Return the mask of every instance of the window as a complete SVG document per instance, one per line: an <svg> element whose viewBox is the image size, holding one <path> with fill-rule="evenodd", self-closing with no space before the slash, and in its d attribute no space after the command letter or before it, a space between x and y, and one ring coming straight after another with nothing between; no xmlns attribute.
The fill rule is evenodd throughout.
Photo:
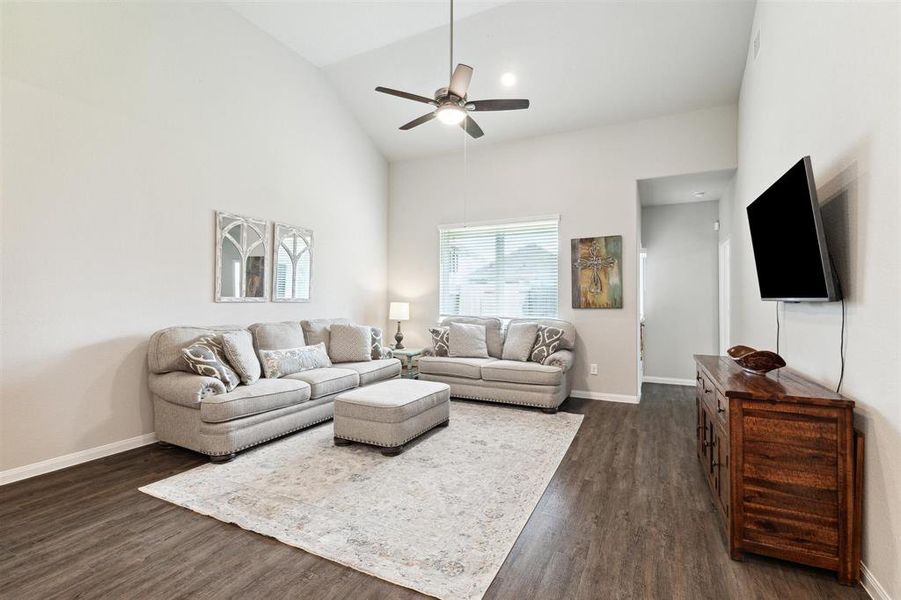
<svg viewBox="0 0 901 600"><path fill-rule="evenodd" d="M457 315L492 316L507 318L530 317L556 317L558 304L558 218L501 224L441 227L440 232L439 265L440 276L439 311L442 316Z"/></svg>

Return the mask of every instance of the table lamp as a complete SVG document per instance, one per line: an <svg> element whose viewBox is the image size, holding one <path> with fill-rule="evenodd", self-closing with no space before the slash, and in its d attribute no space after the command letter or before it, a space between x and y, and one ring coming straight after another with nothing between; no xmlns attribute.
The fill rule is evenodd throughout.
<svg viewBox="0 0 901 600"><path fill-rule="evenodd" d="M397 321L398 323L397 331L394 337L396 341L395 349L404 349L402 342L404 336L403 335L401 329L401 321L405 321L409 320L409 303L405 302L391 302L389 309L389 320Z"/></svg>

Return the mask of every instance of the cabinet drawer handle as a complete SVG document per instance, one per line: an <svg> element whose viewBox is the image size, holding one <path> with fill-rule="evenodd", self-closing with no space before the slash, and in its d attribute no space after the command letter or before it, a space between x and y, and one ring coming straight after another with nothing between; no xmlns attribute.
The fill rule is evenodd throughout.
<svg viewBox="0 0 901 600"><path fill-rule="evenodd" d="M719 465L720 464L716 461L712 461L711 464L711 468L718 467Z"/></svg>
<svg viewBox="0 0 901 600"><path fill-rule="evenodd" d="M717 410L718 413L722 413L726 412L724 408L723 408L718 405Z"/></svg>

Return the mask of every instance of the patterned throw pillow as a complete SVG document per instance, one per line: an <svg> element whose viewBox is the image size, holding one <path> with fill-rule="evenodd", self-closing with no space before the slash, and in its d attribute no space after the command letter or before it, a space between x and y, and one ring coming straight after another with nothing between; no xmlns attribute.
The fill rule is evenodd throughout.
<svg viewBox="0 0 901 600"><path fill-rule="evenodd" d="M328 346L328 355L333 363L369 361L372 359L371 338L371 327L349 324L331 324L330 329L330 340Z"/></svg>
<svg viewBox="0 0 901 600"><path fill-rule="evenodd" d="M315 345L289 349L275 350L263 350L259 352L262 362L263 373L266 378L277 378L294 373L320 368L327 368L333 366L326 351L324 343L321 342Z"/></svg>
<svg viewBox="0 0 901 600"><path fill-rule="evenodd" d="M533 362L541 363L549 356L562 347L564 331L560 328L549 326L539 325L534 346L528 359Z"/></svg>
<svg viewBox="0 0 901 600"><path fill-rule="evenodd" d="M382 359L384 346L383 339L383 333L382 329L375 327L371 327L371 360L378 360Z"/></svg>
<svg viewBox="0 0 901 600"><path fill-rule="evenodd" d="M447 357L449 353L449 327L444 326L440 327L435 327L428 329L432 337L432 344L435 356L443 357Z"/></svg>
<svg viewBox="0 0 901 600"><path fill-rule="evenodd" d="M217 379L223 383L228 392L234 390L240 382L238 375L227 362L221 341L221 336L206 336L199 339L181 351L184 360L191 372Z"/></svg>

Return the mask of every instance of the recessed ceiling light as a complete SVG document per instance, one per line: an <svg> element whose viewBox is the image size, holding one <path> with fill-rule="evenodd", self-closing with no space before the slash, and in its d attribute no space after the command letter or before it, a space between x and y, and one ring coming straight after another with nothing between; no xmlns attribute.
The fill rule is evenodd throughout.
<svg viewBox="0 0 901 600"><path fill-rule="evenodd" d="M501 77L500 81L503 86L507 87L511 87L515 85L517 80L515 75L511 72L505 72Z"/></svg>
<svg viewBox="0 0 901 600"><path fill-rule="evenodd" d="M693 196L699 198L703 197L705 194L705 192L703 191L695 191L694 193L693 191Z"/></svg>

